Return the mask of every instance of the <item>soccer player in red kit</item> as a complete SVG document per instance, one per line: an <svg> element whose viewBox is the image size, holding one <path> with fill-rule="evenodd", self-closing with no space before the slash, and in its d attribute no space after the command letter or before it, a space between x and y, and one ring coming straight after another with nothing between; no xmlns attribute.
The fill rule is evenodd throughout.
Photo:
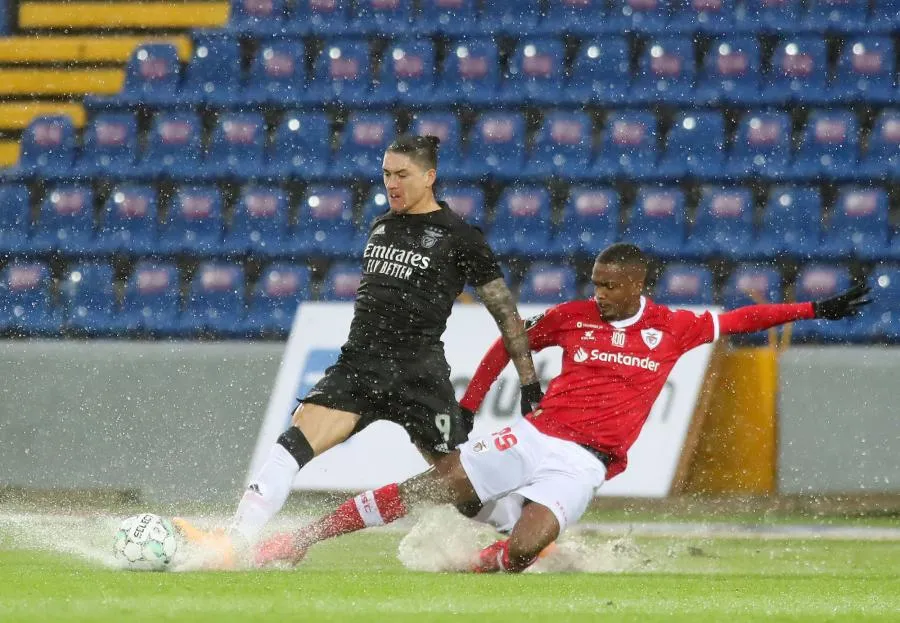
<svg viewBox="0 0 900 623"><path fill-rule="evenodd" d="M868 303L868 289L861 285L835 297L817 302L753 305L722 313L673 310L642 295L648 266L647 257L634 244L613 244L598 255L592 270L595 297L560 304L527 322L529 341L534 352L553 345L563 347L562 371L550 383L537 409L512 425L485 437L471 439L435 464L433 469L404 482L364 493L348 501L331 514L292 535L279 535L263 544L256 555L260 565L276 560L298 561L313 542L371 526L382 525L405 515L409 507L422 502L502 504L514 508L511 535L482 550L470 569L475 572L522 571L566 528L580 519L599 485L625 470L628 450L637 438L673 366L684 353L723 334L750 333L802 319L839 319L855 314L859 307ZM500 339L486 353L460 404L465 411L476 412L489 388L510 360Z"/></svg>

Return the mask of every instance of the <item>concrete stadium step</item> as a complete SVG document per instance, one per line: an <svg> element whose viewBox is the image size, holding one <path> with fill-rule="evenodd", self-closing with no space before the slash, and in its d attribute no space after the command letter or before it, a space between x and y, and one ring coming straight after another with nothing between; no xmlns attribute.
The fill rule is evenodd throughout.
<svg viewBox="0 0 900 623"><path fill-rule="evenodd" d="M224 26L228 21L230 9L228 2L40 2L30 1L19 4L19 29L136 29L140 30L171 29Z"/></svg>
<svg viewBox="0 0 900 623"><path fill-rule="evenodd" d="M164 36L162 37L148 36L49 36L45 37L17 36L0 38L0 63L17 64L46 63L124 63L136 46L146 43L169 43L176 46L181 60L186 63L192 53L192 41L188 35Z"/></svg>
<svg viewBox="0 0 900 623"><path fill-rule="evenodd" d="M119 92L124 82L124 71L120 69L0 69L0 96L51 96L97 94L114 94Z"/></svg>
<svg viewBox="0 0 900 623"><path fill-rule="evenodd" d="M24 130L35 117L46 115L68 115L76 127L83 127L86 120L85 108L79 103L31 101L33 102L6 102L0 103L0 131Z"/></svg>

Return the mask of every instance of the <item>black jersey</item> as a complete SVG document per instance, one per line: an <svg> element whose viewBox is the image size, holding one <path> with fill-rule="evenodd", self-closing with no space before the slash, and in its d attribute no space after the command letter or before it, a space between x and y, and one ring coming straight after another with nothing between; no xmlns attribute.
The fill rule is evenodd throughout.
<svg viewBox="0 0 900 623"><path fill-rule="evenodd" d="M480 230L466 222L452 211L446 203L439 201L440 210L422 214L399 215L389 212L375 219L371 225L362 260L362 277L356 296L354 316L344 352L361 353L373 357L398 358L414 358L417 352L439 346L453 303L467 283L478 287L502 276L494 254L485 242Z"/></svg>

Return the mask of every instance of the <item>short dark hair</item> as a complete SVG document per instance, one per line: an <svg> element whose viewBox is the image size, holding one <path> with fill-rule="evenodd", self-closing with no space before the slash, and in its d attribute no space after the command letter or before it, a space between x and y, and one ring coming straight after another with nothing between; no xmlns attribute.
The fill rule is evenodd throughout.
<svg viewBox="0 0 900 623"><path fill-rule="evenodd" d="M636 245L629 243L614 243L606 248L597 255L595 263L632 265L639 266L646 270L649 265L649 260L642 250Z"/></svg>
<svg viewBox="0 0 900 623"><path fill-rule="evenodd" d="M407 134L403 134L398 137L388 146L387 151L406 155L412 160L427 170L437 168L438 152L440 141L439 137L431 135L422 136Z"/></svg>

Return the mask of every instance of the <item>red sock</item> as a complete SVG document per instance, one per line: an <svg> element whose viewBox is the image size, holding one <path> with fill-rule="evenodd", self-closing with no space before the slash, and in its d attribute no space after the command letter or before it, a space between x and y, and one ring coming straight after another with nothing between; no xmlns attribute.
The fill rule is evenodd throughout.
<svg viewBox="0 0 900 623"><path fill-rule="evenodd" d="M384 525L404 516L408 512L399 493L398 485L394 483L373 491L367 491L341 504L334 512L301 531L298 540L303 541L306 545L352 532L368 527Z"/></svg>
<svg viewBox="0 0 900 623"><path fill-rule="evenodd" d="M516 573L524 571L534 560L533 558L524 563L520 562L511 562L509 555L509 540L498 541L480 551L476 561L471 570L475 573L484 573L507 572Z"/></svg>

